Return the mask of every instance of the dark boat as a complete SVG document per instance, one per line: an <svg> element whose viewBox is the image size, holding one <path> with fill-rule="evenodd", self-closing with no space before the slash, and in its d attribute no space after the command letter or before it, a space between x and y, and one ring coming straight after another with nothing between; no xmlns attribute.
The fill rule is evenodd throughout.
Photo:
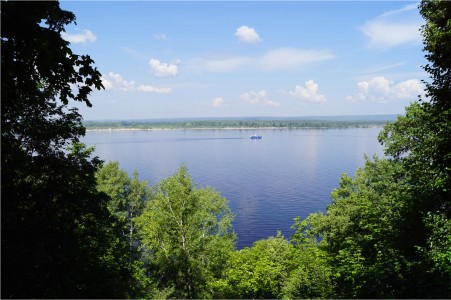
<svg viewBox="0 0 451 300"><path fill-rule="evenodd" d="M250 139L262 139L262 136L254 134L254 135L251 136Z"/></svg>

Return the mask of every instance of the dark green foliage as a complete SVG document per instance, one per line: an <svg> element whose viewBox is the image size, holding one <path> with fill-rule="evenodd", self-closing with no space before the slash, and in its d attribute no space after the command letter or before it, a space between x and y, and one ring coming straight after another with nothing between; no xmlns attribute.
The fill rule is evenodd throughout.
<svg viewBox="0 0 451 300"><path fill-rule="evenodd" d="M428 98L407 107L405 116L399 116L395 122L386 125L379 135L380 142L385 145L385 153L389 159L367 160L364 168L356 172L354 179L344 175L341 180L340 187L332 193L333 202L328 208L326 214L312 214L307 219L311 233L320 235L322 239L320 247L327 252L334 277L336 297L355 298L451 298L450 210L451 196L451 27L451 1L423 1L420 5L420 12L427 21L423 28L426 56L430 63L423 68L431 75L431 82L425 82Z"/></svg>
<svg viewBox="0 0 451 300"><path fill-rule="evenodd" d="M101 162L96 158L90 159L91 152L77 142L84 131L78 111L67 106L70 100L81 101L91 106L87 97L92 88L101 89L100 73L93 67L89 56L74 55L60 35L66 25L74 21L76 17L71 13L60 9L57 2L1 2L1 44L2 50L1 73L2 179L1 185L2 205L2 298L24 298L33 297L44 298L123 297L123 283L127 276L116 261L108 258L115 250L110 244L118 234L106 206L108 198L97 192L94 172Z"/></svg>
<svg viewBox="0 0 451 300"><path fill-rule="evenodd" d="M449 239L440 235L449 235L451 212L451 1L422 1L419 7L420 12L427 22L422 28L425 55L429 62L424 68L430 75L430 81L425 82L427 99L408 107L406 117L401 117L392 125L386 127L379 137L380 141L386 145L386 154L393 157L394 161L401 161L405 170L406 181L410 186L409 194L411 198L402 213L405 219L403 230L414 232L410 235L410 239L406 239L406 245L414 255L412 259L415 265L411 271L412 280L418 280L422 294L412 294L416 296L451 297L451 275L450 271L451 265L450 244Z"/></svg>

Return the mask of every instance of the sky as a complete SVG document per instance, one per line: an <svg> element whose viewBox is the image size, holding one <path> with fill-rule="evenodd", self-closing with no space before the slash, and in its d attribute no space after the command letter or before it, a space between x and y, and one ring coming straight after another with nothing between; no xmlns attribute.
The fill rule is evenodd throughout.
<svg viewBox="0 0 451 300"><path fill-rule="evenodd" d="M246 1L178 1L60 1L61 8L73 12L77 19L76 24L69 25L61 36L69 42L74 53L90 55L101 74L104 90L93 92L90 97L93 107L76 104L85 120L118 120L140 119L271 116L277 117L393 114L402 114L406 105L425 93L422 80L428 80L428 75L421 67L426 64L420 30L424 22L418 11L418 3L411 1Z"/></svg>

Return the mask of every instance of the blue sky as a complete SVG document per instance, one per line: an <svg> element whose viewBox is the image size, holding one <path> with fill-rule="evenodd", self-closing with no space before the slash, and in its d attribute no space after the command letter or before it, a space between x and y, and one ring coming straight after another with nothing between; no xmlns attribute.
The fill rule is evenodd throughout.
<svg viewBox="0 0 451 300"><path fill-rule="evenodd" d="M173 118L197 117L304 116L390 114L403 113L405 106L423 92L422 80L429 78L421 68L426 62L419 28L424 23L417 9L417 2L385 1L333 1L247 2L185 1L181 2L127 1L61 1L61 8L76 13L77 25L68 26L63 38L71 42L71 47L76 54L90 54L101 74L105 89L91 93L92 109L77 104L85 120Z"/></svg>

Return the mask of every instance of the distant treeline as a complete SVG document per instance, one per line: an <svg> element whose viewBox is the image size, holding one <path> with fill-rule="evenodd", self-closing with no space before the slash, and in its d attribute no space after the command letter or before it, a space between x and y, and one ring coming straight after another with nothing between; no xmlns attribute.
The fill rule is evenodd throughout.
<svg viewBox="0 0 451 300"><path fill-rule="evenodd" d="M146 121L85 121L84 126L88 129L129 129L133 128L146 130L155 129L213 129L234 128L238 129L243 128L342 128L357 127L364 128L374 126L382 126L387 123L387 120L348 120L344 121L338 120L230 120L190 120Z"/></svg>

